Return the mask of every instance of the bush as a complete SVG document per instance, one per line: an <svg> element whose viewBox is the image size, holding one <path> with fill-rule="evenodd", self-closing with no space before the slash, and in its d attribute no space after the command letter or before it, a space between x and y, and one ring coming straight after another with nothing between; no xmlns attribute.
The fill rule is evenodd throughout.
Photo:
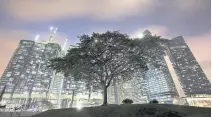
<svg viewBox="0 0 212 117"><path fill-rule="evenodd" d="M155 99L154 99L148 103L156 103L154 104L160 103Z"/></svg>
<svg viewBox="0 0 212 117"><path fill-rule="evenodd" d="M133 102L133 100L129 99L125 99L121 102L124 104L132 104Z"/></svg>

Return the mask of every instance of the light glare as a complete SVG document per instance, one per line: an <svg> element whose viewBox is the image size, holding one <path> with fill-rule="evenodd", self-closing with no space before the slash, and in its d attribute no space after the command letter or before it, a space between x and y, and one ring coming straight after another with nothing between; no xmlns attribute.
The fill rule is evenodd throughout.
<svg viewBox="0 0 212 117"><path fill-rule="evenodd" d="M82 111L82 107L83 108L81 104L77 104L76 109L80 111L81 109Z"/></svg>
<svg viewBox="0 0 212 117"><path fill-rule="evenodd" d="M38 40L40 37L40 35L36 35L35 40L35 41L39 41Z"/></svg>
<svg viewBox="0 0 212 117"><path fill-rule="evenodd" d="M53 29L52 25L49 29L52 31Z"/></svg>
<svg viewBox="0 0 212 117"><path fill-rule="evenodd" d="M140 35L139 33L139 38L143 38L144 36L142 32Z"/></svg>

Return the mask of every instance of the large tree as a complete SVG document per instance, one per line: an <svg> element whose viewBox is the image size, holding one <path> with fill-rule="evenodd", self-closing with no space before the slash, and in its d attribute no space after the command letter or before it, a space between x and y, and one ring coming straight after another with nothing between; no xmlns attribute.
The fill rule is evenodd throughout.
<svg viewBox="0 0 212 117"><path fill-rule="evenodd" d="M128 35L119 33L121 32L115 31L111 32L110 30L105 33L93 33L91 36L85 35L78 37L80 39L80 43L77 44L77 47L69 49L67 54L63 57L52 59L50 67L51 67L58 72L62 72L66 76L71 76L75 78L75 80L82 80L88 83L94 82L98 84L102 88L104 92L104 96L103 105L107 105L107 89L110 85L111 81L115 78L119 76L124 80L130 80L134 72L142 72L147 70L146 62L149 60L147 50L158 45L157 41L159 37L151 37L153 38L145 37L142 39L130 39Z"/></svg>

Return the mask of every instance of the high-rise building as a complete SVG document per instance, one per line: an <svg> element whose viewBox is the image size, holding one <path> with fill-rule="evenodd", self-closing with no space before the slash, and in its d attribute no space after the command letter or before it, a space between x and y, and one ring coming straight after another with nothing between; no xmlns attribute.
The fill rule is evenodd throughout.
<svg viewBox="0 0 212 117"><path fill-rule="evenodd" d="M130 81L126 82L123 81L122 84L117 84L118 87L121 87L118 85L123 85L121 90L119 90L118 94L115 95L122 99L128 98L132 99L135 103L148 103L148 101L152 101L150 100L156 99L161 103L173 103L174 96L175 97L176 97L177 93L171 76L169 72L168 68L164 59L165 53L161 54L159 54L159 50L154 48L149 48L147 54L151 55L151 56L148 62L148 66L149 70L144 72L136 73ZM115 94L113 90L114 86L113 86L109 88L110 93L109 94L109 98L110 102L114 102L115 97L114 99ZM153 37L150 31L146 30L143 34L143 37L148 38L153 38ZM166 45L161 45L164 46Z"/></svg>
<svg viewBox="0 0 212 117"><path fill-rule="evenodd" d="M18 47L15 51L1 78L0 87L1 91L6 84L7 86L5 92L8 93L17 92L24 93L26 90L27 92L29 87L28 85L25 89L24 86L24 82L29 82L29 86L30 85L30 83L31 79L28 80L25 76L26 72L26 66L28 66L29 62L29 61L31 57L32 52L31 52L35 43L34 41L26 40L21 40ZM24 74L21 73L25 72L24 73Z"/></svg>
<svg viewBox="0 0 212 117"><path fill-rule="evenodd" d="M151 48L150 48L147 53L147 54L151 55L151 59L149 59L148 64L148 66L149 70L147 71L134 74L132 80L126 82L124 81L109 88L109 94L108 99L113 101L109 101L113 103L116 98L113 96L117 96L120 99L122 99L121 101L126 98L130 98L131 99L136 103L146 103L151 100L156 99L162 103L172 103L174 98L177 94L176 93L175 87L170 74L167 67L166 63L164 59L165 54L159 54L157 49ZM153 38L152 34L147 29L142 35L146 38ZM119 85L123 85L121 90L119 90L118 94L115 94L115 89L113 92L113 88L118 87L122 87ZM119 99L119 105L121 103Z"/></svg>
<svg viewBox="0 0 212 117"><path fill-rule="evenodd" d="M166 39L163 39L160 44L164 49L162 53L156 49L150 48L148 51L151 59L148 62L148 66L149 70L137 76L138 81L134 78L130 81L126 82L127 86L126 87L124 82L109 87L109 98L110 102L114 102L118 99L122 99L129 98L138 103L143 103L135 98L140 96L140 100L144 97L146 93L149 101L156 99L161 103L169 103L186 104L196 106L210 106L210 97L211 85L209 81L187 45L184 40L182 36L180 36L170 40ZM148 30L143 33L144 38L153 38L152 34ZM121 87L122 90L118 90L117 94L115 94L115 87ZM136 91L137 93L132 94ZM117 99L116 98L117 95Z"/></svg>
<svg viewBox="0 0 212 117"><path fill-rule="evenodd" d="M201 94L211 94L211 85L210 81L209 81L198 63L192 53L188 46L181 35L168 41L167 46L168 44L169 50L170 50L169 55L172 59L171 59L176 73L179 79L181 85L186 96L189 96Z"/></svg>
<svg viewBox="0 0 212 117"><path fill-rule="evenodd" d="M157 54L155 58L155 60L149 62L149 69L148 71L144 73L147 83L147 88L149 101L150 100L154 98L159 100L159 102L164 102L173 103L176 98L178 98L182 104L185 104L194 105L195 101L200 100L205 103L201 103L206 106L210 105L210 100L209 102L208 97L210 97L211 85L210 81L209 81L198 63L192 53L182 36L180 36L169 40L168 40L161 42L161 46L165 47L164 52L166 53L162 54ZM151 33L144 33L149 37L147 38L151 38ZM198 104L199 107L201 104Z"/></svg>
<svg viewBox="0 0 212 117"><path fill-rule="evenodd" d="M149 102L150 101L154 99L156 99L161 103L173 103L173 100L176 95L175 87L171 78L171 77L168 72L164 72L163 69L153 67L151 68L150 66L149 70L144 73L144 77L147 83L147 88L146 86L148 98Z"/></svg>
<svg viewBox="0 0 212 117"><path fill-rule="evenodd" d="M169 72L168 67L164 58L165 54L165 52L160 52L166 50L166 46L163 42L159 43L161 47L163 47L164 50L160 50L156 48L152 47L151 46L148 50L148 53L150 56L148 63L147 63L149 70L143 73L144 82L145 80L146 82L146 89L148 97L149 102L150 101L154 99L156 99L161 103L173 103L173 99L177 96L177 92L176 91L175 86L170 73ZM145 38L153 38L152 34L147 30L144 33ZM165 42L168 40L164 41Z"/></svg>
<svg viewBox="0 0 212 117"><path fill-rule="evenodd" d="M29 104L40 99L41 98L48 98L48 93L50 89L50 85L53 75L53 70L52 70L47 67L49 63L49 59L56 57L59 53L60 51L60 47L58 44L46 42L38 43L35 42L30 40L21 40L10 61L2 76L0 83L0 89L1 91L2 87L6 85L6 88L4 98L7 102L7 104L11 103L11 105L19 103L16 101L18 101L23 104Z"/></svg>
<svg viewBox="0 0 212 117"><path fill-rule="evenodd" d="M131 81L131 85L133 89L132 92L133 97L132 98L135 104L138 103L148 103L148 97L147 82L145 78L144 79L144 74L139 72L140 73L135 73L133 79Z"/></svg>
<svg viewBox="0 0 212 117"><path fill-rule="evenodd" d="M211 98L211 85L210 81L209 81L198 63L192 53L182 36L178 36L178 37L172 39L167 42L167 48L168 46L167 52L166 61L170 72L179 95L178 101L175 102L178 104L187 104L191 106L197 106L210 107L211 105L211 101L210 96Z"/></svg>

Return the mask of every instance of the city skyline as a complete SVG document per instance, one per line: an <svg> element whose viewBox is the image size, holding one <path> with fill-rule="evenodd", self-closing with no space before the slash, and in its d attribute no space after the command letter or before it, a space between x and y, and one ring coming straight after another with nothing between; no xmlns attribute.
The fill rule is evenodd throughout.
<svg viewBox="0 0 212 117"><path fill-rule="evenodd" d="M154 48L149 48L147 52L151 55L147 63L149 70L142 72L138 72L132 76L135 78L128 82L122 82L120 75L117 80L120 83L113 82L114 85L109 89L108 99L110 103L121 104L121 100L127 98L131 98L137 103L146 103L151 100L156 99L160 101L160 103L164 103L173 104L176 98L190 98L198 96L210 95L211 85L189 48L185 42L182 35L160 43L161 47L163 47L162 52ZM100 101L102 100L101 93L101 89L93 92L88 93L84 82L76 82L70 77L65 77L61 74L55 74L51 68L48 68L49 59L57 57L61 57L65 55L59 44L51 42L54 38L54 33L44 42L25 40L21 40L10 61L5 69L4 73L1 78L0 87L1 90L6 86L4 101L11 106L15 104L26 104L33 108L33 104L40 100L47 100L54 104L54 108L59 108L72 107L73 103L71 96L75 96L74 103L76 107L81 99L86 102L89 93L96 94ZM144 36L139 39L146 39L155 38L155 36L148 30L140 34ZM188 103L192 106L192 101ZM176 104L186 104L185 102ZM84 106L90 102L84 104L81 105Z"/></svg>
<svg viewBox="0 0 212 117"><path fill-rule="evenodd" d="M200 65L202 68L208 79L211 81L210 75L211 76L209 69L208 71L207 68L205 66L206 63L205 62L209 63L212 61L204 61L204 62L203 64L201 60L200 62ZM57 43L61 45L59 46L63 46L65 41L66 41L67 38L64 37L61 41L61 36L60 38L56 33L55 37L57 38L53 39L54 44L55 43ZM202 58L201 56L196 56L202 52L198 51L194 51L194 52L191 50L199 50L195 48L192 48L194 47L189 45L190 43L191 45L193 44L188 42L188 45L192 52L199 63L198 59L199 61L201 57ZM37 41L40 42L48 40L49 37L47 37L51 34L49 31L49 35L42 36L46 38L41 38L41 39L39 38ZM30 39L24 38L23 38L19 40L16 41L25 40L30 40L35 41L35 39L38 34L36 35L35 33L35 37ZM65 47L67 48L65 49L68 49L70 45L67 45L71 43L67 42ZM0 75L2 75L4 70L3 67L0 70ZM10 53L12 58L13 53L12 51L13 51L11 48L11 52L10 51L9 55ZM7 61L9 62L10 58L9 58L10 56L8 56L8 60L4 60ZM13 47L15 51L15 48L16 46ZM139 35L138 35L135 37L139 37ZM13 43L16 44L18 45L18 43ZM135 36L131 36L132 38ZM75 44L78 42L73 43ZM139 33L142 34L142 33L143 32ZM170 37L169 40L171 40ZM164 38L163 35L162 37ZM100 33L102 33L101 31ZM40 38L40 34L39 36ZM58 38L59 37L59 41ZM73 45L72 43L71 45ZM206 59L208 59L207 57ZM6 63L5 64L6 66Z"/></svg>
<svg viewBox="0 0 212 117"><path fill-rule="evenodd" d="M72 77L64 77L63 73L58 74L52 69L48 67L50 62L49 60L56 57L61 57L65 56L65 51L63 50L61 45L51 42L54 38L54 33L52 33L46 41L41 42L36 39L35 41L29 40L20 40L20 41L11 58L1 77L0 82L0 90L5 90L3 97L3 101L1 103L7 104L7 109L11 108L16 105L22 105L24 104L29 105L27 110L33 109L39 102L46 101L50 102L54 108L63 108L75 106L75 107L79 105L78 101L82 98L84 99L88 94L85 83L80 81L74 81ZM98 90L90 92L91 96L91 100L94 98L99 99L101 93ZM74 95L74 102L75 103L71 104L71 95Z"/></svg>
<svg viewBox="0 0 212 117"><path fill-rule="evenodd" d="M64 42L64 37L69 39L68 45L77 43L78 41L76 37L85 33L98 32L104 32L107 30L119 30L132 36L136 36L148 28L152 33L166 37L175 37L180 35L184 37L188 45L209 79L211 78L210 71L211 56L210 49L210 31L211 33L210 24L211 26L210 19L210 0L206 0L202 1L198 0L189 0L185 1L181 0L169 1L165 0L160 2L156 0L141 0L121 1L121 5L119 1L110 1L102 0L102 2L98 2L95 0L91 0L89 3L84 0L78 1L74 0L46 1L24 1L0 0L0 42L2 45L0 48L0 56L2 56L0 63L0 75L2 75L3 71L12 55L19 41L23 38L33 40L37 34L40 34L41 39L47 39L48 31L48 27L52 25L58 28L57 38L60 42ZM100 7L93 7L94 4L96 4ZM29 6L31 10L27 10Z"/></svg>

